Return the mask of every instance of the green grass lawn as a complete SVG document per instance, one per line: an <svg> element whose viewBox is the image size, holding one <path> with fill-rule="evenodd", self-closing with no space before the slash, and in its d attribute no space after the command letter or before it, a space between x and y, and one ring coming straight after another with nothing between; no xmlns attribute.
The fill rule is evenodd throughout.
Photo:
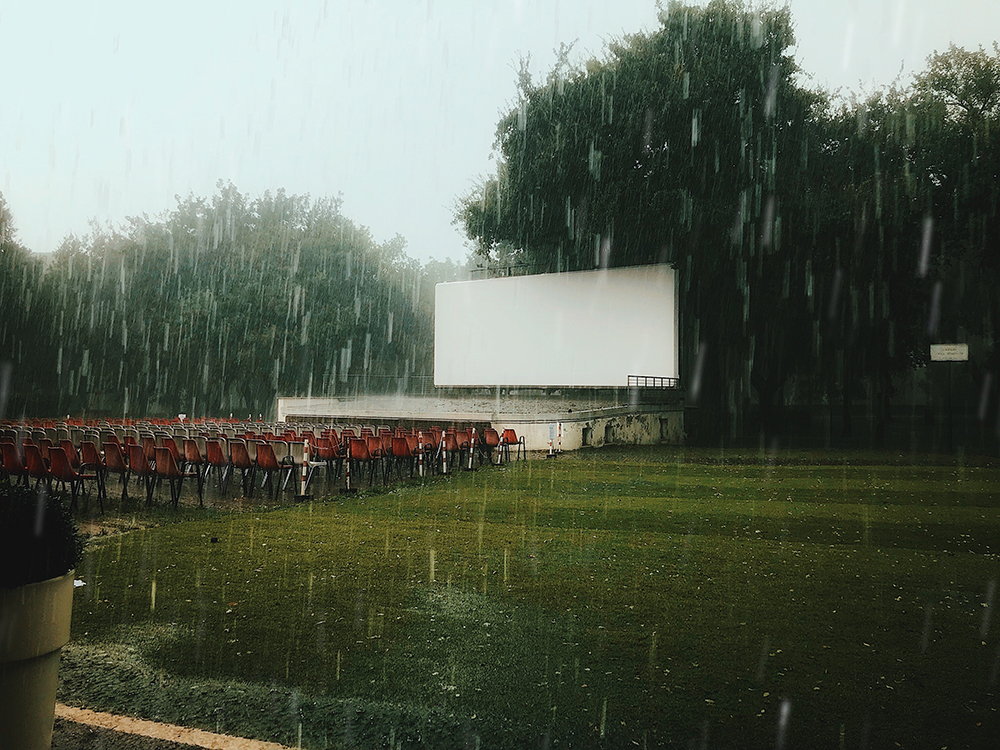
<svg viewBox="0 0 1000 750"><path fill-rule="evenodd" d="M186 509L179 521L92 540L77 575L88 584L76 591L72 644L63 651L61 701L306 747L764 747L854 747L992 747L1000 733L1000 620L995 615L1000 574L1000 473L994 465L871 454L740 454L663 448L595 450L391 487L389 491L276 508Z"/></svg>

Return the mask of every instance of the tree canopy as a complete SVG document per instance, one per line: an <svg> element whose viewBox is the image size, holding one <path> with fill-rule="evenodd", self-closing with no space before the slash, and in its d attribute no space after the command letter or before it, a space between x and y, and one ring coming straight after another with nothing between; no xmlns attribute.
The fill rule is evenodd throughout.
<svg viewBox="0 0 1000 750"><path fill-rule="evenodd" d="M714 435L776 430L786 403L840 399L847 433L853 400L866 393L882 431L895 378L926 359L927 342L976 330L986 337L976 356L981 371L997 358L992 340L997 305L971 268L996 268L997 175L1000 101L1000 55L954 48L929 58L927 70L908 88L891 87L845 103L797 84L792 20L787 9L756 9L732 0L714 0L703 8L672 1L661 13L659 30L624 37L609 44L605 57L572 68L565 47L547 80L535 84L524 66L518 75L519 98L497 126L498 170L460 201L455 217L487 261L522 264L541 272L661 262L674 264L681 284L681 353L689 386L697 369L700 413L695 428Z"/></svg>
<svg viewBox="0 0 1000 750"><path fill-rule="evenodd" d="M433 277L405 254L401 236L380 244L341 213L341 199L290 195L281 190L252 198L221 182L215 196L178 198L176 209L157 219L134 217L118 230L94 226L85 237L68 236L43 269L41 259L8 240L0 260L4 313L0 334L12 361L14 382L7 414L177 414L206 415L271 413L276 395L335 395L405 389L431 374Z"/></svg>

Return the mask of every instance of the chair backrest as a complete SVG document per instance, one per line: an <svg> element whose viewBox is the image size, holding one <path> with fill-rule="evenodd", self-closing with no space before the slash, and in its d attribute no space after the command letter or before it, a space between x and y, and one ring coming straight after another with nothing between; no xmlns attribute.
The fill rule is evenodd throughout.
<svg viewBox="0 0 1000 750"><path fill-rule="evenodd" d="M305 441L291 441L287 443L288 451L287 455L290 460L290 462L297 466L301 466L304 460ZM313 446L310 442L310 449L312 450Z"/></svg>
<svg viewBox="0 0 1000 750"><path fill-rule="evenodd" d="M140 475L145 475L153 473L149 462L146 457L145 450L142 445L134 444L128 444L128 455L129 467L132 473ZM153 455L155 461L155 447L154 445Z"/></svg>
<svg viewBox="0 0 1000 750"><path fill-rule="evenodd" d="M359 438L349 438L348 443L348 455L351 460L368 461L372 459L368 450L367 441Z"/></svg>
<svg viewBox="0 0 1000 750"><path fill-rule="evenodd" d="M4 466L7 471L13 474L25 474L27 469L23 462L15 444L11 442L4 442L0 444L0 452L2 452Z"/></svg>
<svg viewBox="0 0 1000 750"><path fill-rule="evenodd" d="M233 439L229 444L231 458L234 466L241 469L248 469L253 467L254 462L250 455L248 448L248 444L243 440ZM254 445L254 450L256 455L256 445Z"/></svg>
<svg viewBox="0 0 1000 750"><path fill-rule="evenodd" d="M206 454L207 462L213 465L220 466L228 465L230 461L228 452L228 444L222 440L214 440L210 439L206 441Z"/></svg>
<svg viewBox="0 0 1000 750"><path fill-rule="evenodd" d="M267 443L272 449L276 458L279 462L283 462L289 454L289 444L287 440L274 438L275 439L268 439Z"/></svg>
<svg viewBox="0 0 1000 750"><path fill-rule="evenodd" d="M519 442L515 430L509 428L505 428L501 436L501 442L508 444L516 444Z"/></svg>
<svg viewBox="0 0 1000 750"><path fill-rule="evenodd" d="M81 464L100 468L104 466L99 452L94 441L86 440L80 443L80 456Z"/></svg>
<svg viewBox="0 0 1000 750"><path fill-rule="evenodd" d="M383 455L383 447L381 439L373 434L365 436L365 438L369 452L373 457Z"/></svg>
<svg viewBox="0 0 1000 750"><path fill-rule="evenodd" d="M78 478L78 474L71 465L65 451L62 447L57 447L53 446L49 452L51 467L51 473L54 479L58 481L74 481Z"/></svg>
<svg viewBox="0 0 1000 750"><path fill-rule="evenodd" d="M44 479L49 477L50 473L42 457L39 446L31 444L26 442L24 446L24 462L29 475L37 479Z"/></svg>
<svg viewBox="0 0 1000 750"><path fill-rule="evenodd" d="M374 429L370 427L362 427L360 430L360 437L364 437L364 438L375 435Z"/></svg>
<svg viewBox="0 0 1000 750"><path fill-rule="evenodd" d="M126 461L126 457L120 445L117 441L108 441L103 443L105 458L105 465L109 472L121 474L128 471L128 466Z"/></svg>
<svg viewBox="0 0 1000 750"><path fill-rule="evenodd" d="M43 460L48 461L49 459L49 452L54 443L46 436L35 441Z"/></svg>
<svg viewBox="0 0 1000 750"><path fill-rule="evenodd" d="M141 446L147 462L151 462L155 461L155 455L156 441L154 436L148 434L141 437Z"/></svg>
<svg viewBox="0 0 1000 750"><path fill-rule="evenodd" d="M460 448L468 448L471 444L471 438L468 430L462 430L455 433L455 438Z"/></svg>
<svg viewBox="0 0 1000 750"><path fill-rule="evenodd" d="M419 437L415 434L406 434L402 436L409 448L411 455L416 455L419 449Z"/></svg>
<svg viewBox="0 0 1000 750"><path fill-rule="evenodd" d="M251 462L256 462L256 456L257 450L259 445L266 441L258 440L247 440L245 443L246 449Z"/></svg>
<svg viewBox="0 0 1000 750"><path fill-rule="evenodd" d="M181 454L176 441L173 436L165 435L162 440L162 446L157 447L164 447L168 449L173 457L176 463L180 464L181 458Z"/></svg>
<svg viewBox="0 0 1000 750"><path fill-rule="evenodd" d="M68 438L60 440L59 446L65 453L66 457L74 468L78 468L80 466L81 460L75 445Z"/></svg>
<svg viewBox="0 0 1000 750"><path fill-rule="evenodd" d="M394 458L410 458L413 456L413 452L407 439L405 436L395 436L391 438L391 452Z"/></svg>
<svg viewBox="0 0 1000 750"><path fill-rule="evenodd" d="M172 452L166 446L157 446L155 449L155 465L156 473L160 476L169 479L176 479L182 477Z"/></svg>
<svg viewBox="0 0 1000 750"><path fill-rule="evenodd" d="M184 456L186 462L199 464L203 463L202 455L197 440L190 438L183 438Z"/></svg>
<svg viewBox="0 0 1000 750"><path fill-rule="evenodd" d="M255 443L256 450L256 454L255 458L257 466L267 471L280 470L281 466L273 448L273 443L269 441L267 442L260 441Z"/></svg>
<svg viewBox="0 0 1000 750"><path fill-rule="evenodd" d="M444 446L444 450L451 451L458 451L460 447L457 439L455 433L450 431L445 433L443 438Z"/></svg>
<svg viewBox="0 0 1000 750"><path fill-rule="evenodd" d="M337 457L334 446L336 444L328 437L320 437L310 442L310 447L313 452L316 459L321 460L330 460Z"/></svg>

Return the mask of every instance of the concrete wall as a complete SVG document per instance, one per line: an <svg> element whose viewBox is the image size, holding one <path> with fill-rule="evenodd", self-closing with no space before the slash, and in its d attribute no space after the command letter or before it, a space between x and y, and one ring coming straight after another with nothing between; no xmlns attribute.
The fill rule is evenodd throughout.
<svg viewBox="0 0 1000 750"><path fill-rule="evenodd" d="M577 450L585 446L596 447L613 444L643 445L664 443L682 444L684 440L683 421L683 411L676 410L620 414L604 417L595 417L562 422L562 451ZM525 437L526 449L534 451L547 451L551 422L535 422L520 420L501 420L493 421L493 427L499 431L508 428L514 429L517 435Z"/></svg>
<svg viewBox="0 0 1000 750"><path fill-rule="evenodd" d="M372 410L356 402L331 399L279 398L277 404L277 419L282 422L291 415L329 422L388 424L462 424L491 425L500 432L508 428L525 437L527 450L547 451L551 424L562 424L561 450L576 450L585 446L597 447L609 444L623 444L644 445L661 443L680 444L684 443L684 419L681 404L656 406L639 404L565 413L505 414L494 415L483 411L457 411L467 403L457 403L450 409L428 409L428 404L418 399L403 399Z"/></svg>

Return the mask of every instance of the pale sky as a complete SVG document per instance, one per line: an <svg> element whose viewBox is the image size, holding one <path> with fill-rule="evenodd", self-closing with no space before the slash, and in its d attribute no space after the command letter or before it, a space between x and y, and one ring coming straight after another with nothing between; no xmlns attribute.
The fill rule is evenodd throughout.
<svg viewBox="0 0 1000 750"><path fill-rule="evenodd" d="M605 39L658 26L655 0L335 0L192 2L31 2L0 0L0 69L3 73L0 125L0 189L10 205L20 241L34 251L53 251L68 233L85 234L90 218L118 225L130 214L157 215L176 206L174 195L211 196L220 178L252 196L283 187L291 194L343 195L345 214L382 241L401 233L413 258L465 258L464 238L451 223L453 201L494 168L491 152L496 122L515 98L515 68L519 55L530 54L536 77L552 67L556 45L576 40L578 59L601 53ZM927 55L953 41L970 49L1000 37L1000 1L984 0L790 0L798 42L794 55L814 86L851 89L889 83L900 72L921 70Z"/></svg>

